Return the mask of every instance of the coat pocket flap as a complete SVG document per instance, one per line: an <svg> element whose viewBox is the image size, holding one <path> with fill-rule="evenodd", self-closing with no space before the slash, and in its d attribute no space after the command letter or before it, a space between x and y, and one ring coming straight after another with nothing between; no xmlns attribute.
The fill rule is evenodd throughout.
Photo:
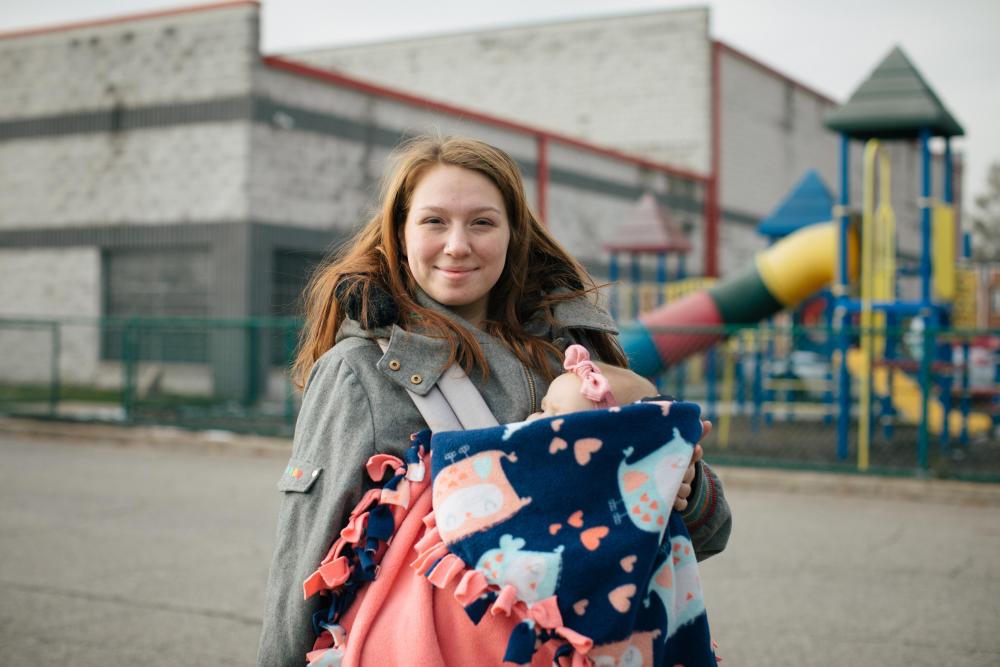
<svg viewBox="0 0 1000 667"><path fill-rule="evenodd" d="M309 462L301 459L291 458L282 476L276 485L281 492L294 492L305 493L309 491L322 472L322 467L316 466Z"/></svg>

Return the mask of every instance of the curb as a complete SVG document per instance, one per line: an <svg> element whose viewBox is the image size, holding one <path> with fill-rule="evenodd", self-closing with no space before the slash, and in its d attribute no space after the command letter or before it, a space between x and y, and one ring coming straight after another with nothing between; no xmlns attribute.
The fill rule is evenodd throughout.
<svg viewBox="0 0 1000 667"><path fill-rule="evenodd" d="M1000 485L996 484L950 480L890 477L875 475L770 469L753 467L717 466L711 468L717 473L727 489L738 490L769 491L785 493L839 495L876 499L928 502L953 505L1000 506Z"/></svg>
<svg viewBox="0 0 1000 667"><path fill-rule="evenodd" d="M717 473L727 489L776 492L795 494L821 494L936 503L953 505L1000 506L1000 485L995 484L933 479L902 478L873 475L769 469L765 467L711 466ZM112 424L68 422L24 418L0 417L0 436L9 435L25 438L89 444L100 443L122 446L156 447L193 450L215 454L234 453L243 455L287 458L291 452L291 439L241 434L220 430L192 431L166 426L127 426Z"/></svg>
<svg viewBox="0 0 1000 667"><path fill-rule="evenodd" d="M99 443L120 446L157 447L171 449L187 449L210 453L236 453L253 456L269 456L287 458L291 452L291 439L283 438L249 435L220 430L193 431L171 426L127 426L115 424L57 421L39 419L0 417L0 436L11 435L24 438L93 444Z"/></svg>

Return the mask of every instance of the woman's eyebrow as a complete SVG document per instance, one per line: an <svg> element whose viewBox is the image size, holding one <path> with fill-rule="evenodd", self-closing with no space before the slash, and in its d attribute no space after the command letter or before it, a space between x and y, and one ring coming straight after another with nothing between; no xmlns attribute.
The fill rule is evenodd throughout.
<svg viewBox="0 0 1000 667"><path fill-rule="evenodd" d="M476 214L484 212L493 212L499 214L503 212L496 207L491 205L485 205L483 206L475 207L468 210L467 213L472 214ZM418 211L427 211L437 213L445 213L449 211L447 208L431 205L426 205L415 208Z"/></svg>

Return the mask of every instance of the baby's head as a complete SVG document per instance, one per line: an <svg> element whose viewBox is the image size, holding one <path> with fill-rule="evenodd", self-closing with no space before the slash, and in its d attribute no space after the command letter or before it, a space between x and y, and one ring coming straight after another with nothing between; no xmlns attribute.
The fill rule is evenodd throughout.
<svg viewBox="0 0 1000 667"><path fill-rule="evenodd" d="M566 350L564 364L565 372L554 379L541 403L542 412L532 414L529 419L553 416L578 411L609 407L633 402L647 396L657 395L656 389L648 380L626 369L591 361L587 349L580 345L571 345Z"/></svg>

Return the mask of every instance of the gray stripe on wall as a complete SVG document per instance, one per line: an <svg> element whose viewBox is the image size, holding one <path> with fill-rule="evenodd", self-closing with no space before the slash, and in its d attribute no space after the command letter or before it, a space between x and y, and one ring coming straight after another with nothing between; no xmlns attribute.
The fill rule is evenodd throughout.
<svg viewBox="0 0 1000 667"><path fill-rule="evenodd" d="M762 218L761 217L730 209L722 211L722 221L743 225L752 226L758 225Z"/></svg>
<svg viewBox="0 0 1000 667"><path fill-rule="evenodd" d="M23 119L0 120L0 141L7 141L79 134L105 133L217 122L251 121L289 130L308 132L388 148L394 147L412 135L403 131L376 126L340 115L312 110L276 101L268 97L255 95L224 98L200 102L127 108L122 107ZM550 170L550 180L552 184L591 191L634 202L645 192L644 188L553 166ZM657 192L657 198L669 209L700 214L703 210L703 201L697 197ZM535 160L514 157L526 179L535 180L538 166Z"/></svg>
<svg viewBox="0 0 1000 667"><path fill-rule="evenodd" d="M146 247L159 245L180 246L193 246L210 244L230 232L238 223L172 224L157 225L131 224L108 226L93 225L84 227L23 229L0 231L0 247L49 247L98 246L104 248Z"/></svg>
<svg viewBox="0 0 1000 667"><path fill-rule="evenodd" d="M631 201L636 201L649 190L639 186L624 184L575 172L554 167L549 169L551 183L595 192ZM664 206L676 210L699 214L703 212L704 207L702 202L692 197L678 196L660 192L655 192L656 197Z"/></svg>
<svg viewBox="0 0 1000 667"><path fill-rule="evenodd" d="M106 133L143 129L216 122L228 122L250 119L253 106L252 100L248 95L195 102L155 105L134 108L116 107L107 109L60 114L32 118L0 120L0 141L81 134Z"/></svg>
<svg viewBox="0 0 1000 667"><path fill-rule="evenodd" d="M334 114L307 109L275 101L266 97L258 97L254 100L252 120L284 129L309 132L389 148L394 147L410 136L406 133L377 126Z"/></svg>
<svg viewBox="0 0 1000 667"><path fill-rule="evenodd" d="M275 101L269 98L262 97L255 100L254 121L290 130L297 130L345 139L390 149L415 136L411 133L378 127L334 114L311 110ZM513 156L524 177L534 180L537 169L537 162Z"/></svg>
<svg viewBox="0 0 1000 667"><path fill-rule="evenodd" d="M249 223L242 221L150 225L146 224L130 224L110 226L93 225L82 227L76 227L0 230L0 248L95 246L103 248L117 248L165 246L203 246L230 239L232 234L248 226L252 228L252 233L264 235L274 247L313 249L325 249L334 243L345 238L345 232L337 230L317 230L260 223Z"/></svg>
<svg viewBox="0 0 1000 667"><path fill-rule="evenodd" d="M102 251L210 248L212 255L213 277L210 298L210 317L243 317L270 314L271 276L274 252L279 249L326 253L337 243L344 240L349 233L337 230L318 230L260 223L235 222L147 225L98 226L0 231L0 248L23 248L96 247Z"/></svg>

